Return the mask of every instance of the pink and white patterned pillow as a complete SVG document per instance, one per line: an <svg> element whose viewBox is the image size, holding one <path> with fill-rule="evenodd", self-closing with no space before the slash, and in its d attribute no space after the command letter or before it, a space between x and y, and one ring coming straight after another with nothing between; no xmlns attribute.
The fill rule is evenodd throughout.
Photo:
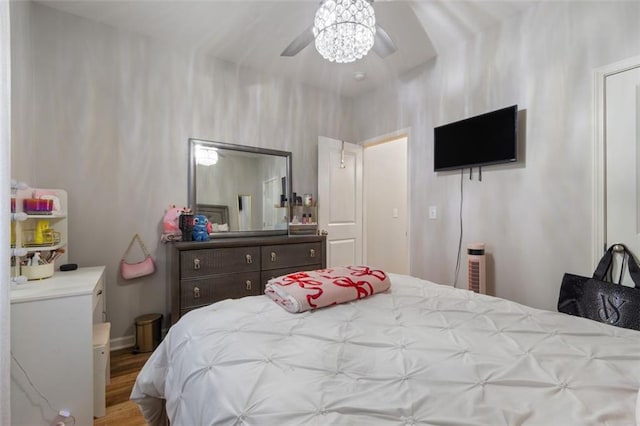
<svg viewBox="0 0 640 426"><path fill-rule="evenodd" d="M265 289L265 294L289 312L296 313L364 298L389 289L391 283L385 271L373 269L367 266L342 266L325 269L310 271L303 271L285 275L269 280Z"/></svg>

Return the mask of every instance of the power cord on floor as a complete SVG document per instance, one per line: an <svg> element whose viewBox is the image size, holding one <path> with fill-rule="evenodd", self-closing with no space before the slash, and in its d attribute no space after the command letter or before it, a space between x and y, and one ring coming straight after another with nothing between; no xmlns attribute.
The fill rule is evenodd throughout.
<svg viewBox="0 0 640 426"><path fill-rule="evenodd" d="M50 402L46 397L35 385L26 371L21 364L14 355L12 351L10 351L11 357L16 364L22 372L31 387L47 404L50 410L58 414L57 415L56 418L52 421L51 426L71 426L75 425L76 421L75 417L71 415L68 411L63 410L59 410L54 409ZM71 420L71 423L67 423L66 420Z"/></svg>

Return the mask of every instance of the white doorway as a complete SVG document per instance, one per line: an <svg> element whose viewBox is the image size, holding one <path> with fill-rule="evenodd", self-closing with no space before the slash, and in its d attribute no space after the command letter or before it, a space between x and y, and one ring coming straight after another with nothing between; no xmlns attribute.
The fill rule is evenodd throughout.
<svg viewBox="0 0 640 426"><path fill-rule="evenodd" d="M369 264L393 272L409 274L410 270L408 250L408 137L406 133L387 136L356 144L319 136L318 147L318 213L319 229L327 231L327 267L352 264ZM363 183L365 174L370 179L368 196ZM370 167L365 166L364 152L371 150L369 154ZM367 223L371 223L372 235L368 235ZM385 185L384 193L375 190L380 186ZM368 198L377 198L372 204L368 205ZM389 221L391 225L379 225ZM366 208L368 216L363 213Z"/></svg>
<svg viewBox="0 0 640 426"><path fill-rule="evenodd" d="M408 207L407 198L408 188L407 165L407 136L397 138L364 146L364 258L367 265L381 269L387 272L409 274L408 239Z"/></svg>
<svg viewBox="0 0 640 426"><path fill-rule="evenodd" d="M606 184L605 188L606 198L606 225L605 232L607 244L624 243L636 256L640 254L639 186L638 148L640 141L638 132L640 108L640 66L607 77L605 81L605 134ZM634 286L627 271L625 271L622 282ZM614 262L613 277L619 277L619 265Z"/></svg>
<svg viewBox="0 0 640 426"><path fill-rule="evenodd" d="M596 180L596 235L594 247L594 266L602 255L606 247L615 243L624 243L636 256L640 255L640 167L640 79L640 57L611 65L596 72ZM612 276L618 278L620 271L619 262L615 262ZM633 286L627 273L624 273L622 283Z"/></svg>

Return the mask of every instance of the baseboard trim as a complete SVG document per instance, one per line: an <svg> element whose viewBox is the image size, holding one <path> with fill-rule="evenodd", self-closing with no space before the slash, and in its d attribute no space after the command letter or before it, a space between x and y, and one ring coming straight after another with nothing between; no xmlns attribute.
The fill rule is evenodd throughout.
<svg viewBox="0 0 640 426"><path fill-rule="evenodd" d="M124 349L128 348L132 348L136 345L135 335L130 335L122 337L110 339L110 350L112 351ZM163 340L168 330L163 328L161 331L161 337Z"/></svg>
<svg viewBox="0 0 640 426"><path fill-rule="evenodd" d="M131 335L130 336L126 336L118 338L114 338L110 340L110 350L113 351L127 348L135 346L135 336Z"/></svg>

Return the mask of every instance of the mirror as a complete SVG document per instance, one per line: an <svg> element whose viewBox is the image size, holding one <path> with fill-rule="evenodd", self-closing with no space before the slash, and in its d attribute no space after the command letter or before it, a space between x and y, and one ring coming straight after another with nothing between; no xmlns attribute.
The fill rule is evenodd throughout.
<svg viewBox="0 0 640 426"><path fill-rule="evenodd" d="M212 225L211 237L222 237L256 235L274 235L287 234L288 230L287 209L285 201L291 192L291 153L287 152L197 139L189 139L189 205L195 213L207 216Z"/></svg>

